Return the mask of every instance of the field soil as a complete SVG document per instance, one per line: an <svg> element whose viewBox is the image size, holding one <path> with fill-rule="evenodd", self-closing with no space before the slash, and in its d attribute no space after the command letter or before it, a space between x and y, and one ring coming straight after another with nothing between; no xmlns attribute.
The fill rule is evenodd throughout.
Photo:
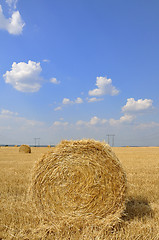
<svg viewBox="0 0 159 240"><path fill-rule="evenodd" d="M31 183L31 175L35 161L37 160L45 153L52 150L52 148L46 147L31 147L31 153L19 153L19 147L0 147L0 240L58 240L63 239L78 240L100 240L104 239L109 240L159 240L159 147L114 147L113 150L121 162L127 174L127 182L128 186L126 207L125 211L121 217L119 224L105 231L100 234L96 228L96 235L90 231L83 233L81 229L77 231L72 230L72 234L68 236L66 231L69 229L63 229L62 233L53 227L53 223L47 222L37 210L33 202L29 197L29 187Z"/></svg>

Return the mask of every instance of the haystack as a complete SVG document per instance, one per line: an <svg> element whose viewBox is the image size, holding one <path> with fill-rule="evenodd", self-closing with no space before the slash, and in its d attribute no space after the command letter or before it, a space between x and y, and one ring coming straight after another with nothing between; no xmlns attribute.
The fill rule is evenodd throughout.
<svg viewBox="0 0 159 240"><path fill-rule="evenodd" d="M19 148L19 152L27 153L31 153L31 149L30 146L26 145L21 145Z"/></svg>
<svg viewBox="0 0 159 240"><path fill-rule="evenodd" d="M64 140L51 151L44 155L40 160L36 162L33 175L31 189L32 196L38 209L43 213L43 215L55 225L61 226L61 230L65 226L68 230L74 228L74 230L84 229L84 225L89 229L98 228L100 231L100 226L105 227L113 224L118 221L125 207L126 177L125 173L118 159L109 146L103 142L92 140L82 139L84 140L70 141Z"/></svg>

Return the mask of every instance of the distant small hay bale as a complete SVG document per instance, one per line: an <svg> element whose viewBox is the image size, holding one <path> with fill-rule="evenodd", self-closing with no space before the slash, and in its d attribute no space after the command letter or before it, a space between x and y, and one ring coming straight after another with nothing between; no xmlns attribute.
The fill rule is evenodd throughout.
<svg viewBox="0 0 159 240"><path fill-rule="evenodd" d="M41 158L41 159L36 162L33 172L32 181L30 192L38 209L41 210L45 217L57 224L61 224L61 226L75 226L79 229L84 226L96 226L97 228L102 225L104 227L112 225L118 220L125 208L126 192L126 175L118 159L109 146L103 142L92 140L83 139L83 140L70 141L64 140ZM72 229L70 227L66 229Z"/></svg>
<svg viewBox="0 0 159 240"><path fill-rule="evenodd" d="M52 145L48 145L49 149L51 146Z"/></svg>
<svg viewBox="0 0 159 240"><path fill-rule="evenodd" d="M19 152L27 153L31 153L31 149L29 145L21 145L19 148Z"/></svg>
<svg viewBox="0 0 159 240"><path fill-rule="evenodd" d="M14 147L18 147L18 145L14 145Z"/></svg>

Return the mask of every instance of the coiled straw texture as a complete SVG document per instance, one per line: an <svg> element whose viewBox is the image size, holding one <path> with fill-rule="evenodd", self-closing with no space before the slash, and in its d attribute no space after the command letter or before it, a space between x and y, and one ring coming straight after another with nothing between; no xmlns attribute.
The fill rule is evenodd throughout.
<svg viewBox="0 0 159 240"><path fill-rule="evenodd" d="M27 153L31 153L31 149L29 145L26 145L24 144L19 147L19 152Z"/></svg>
<svg viewBox="0 0 159 240"><path fill-rule="evenodd" d="M126 179L125 173L118 159L112 151L109 145L108 145L103 142L87 139L82 139L84 140L70 141L64 140L51 151L43 156L35 165L31 189L32 195L38 209L41 210L45 217L52 221L55 225L56 222L69 226L77 225L79 229L85 225L89 226L89 225L98 227L101 225L106 226L110 225L119 220L119 218L124 209L125 205Z"/></svg>

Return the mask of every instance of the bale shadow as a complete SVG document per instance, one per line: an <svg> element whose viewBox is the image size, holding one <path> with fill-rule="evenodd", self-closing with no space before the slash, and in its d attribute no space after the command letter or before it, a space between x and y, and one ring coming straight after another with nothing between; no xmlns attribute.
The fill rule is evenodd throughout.
<svg viewBox="0 0 159 240"><path fill-rule="evenodd" d="M126 208L122 217L122 220L127 221L135 219L133 218L138 218L139 220L149 217L147 218L152 218L154 217L154 213L149 204L148 200L144 198L140 197L136 198L131 197L127 202L126 204Z"/></svg>

